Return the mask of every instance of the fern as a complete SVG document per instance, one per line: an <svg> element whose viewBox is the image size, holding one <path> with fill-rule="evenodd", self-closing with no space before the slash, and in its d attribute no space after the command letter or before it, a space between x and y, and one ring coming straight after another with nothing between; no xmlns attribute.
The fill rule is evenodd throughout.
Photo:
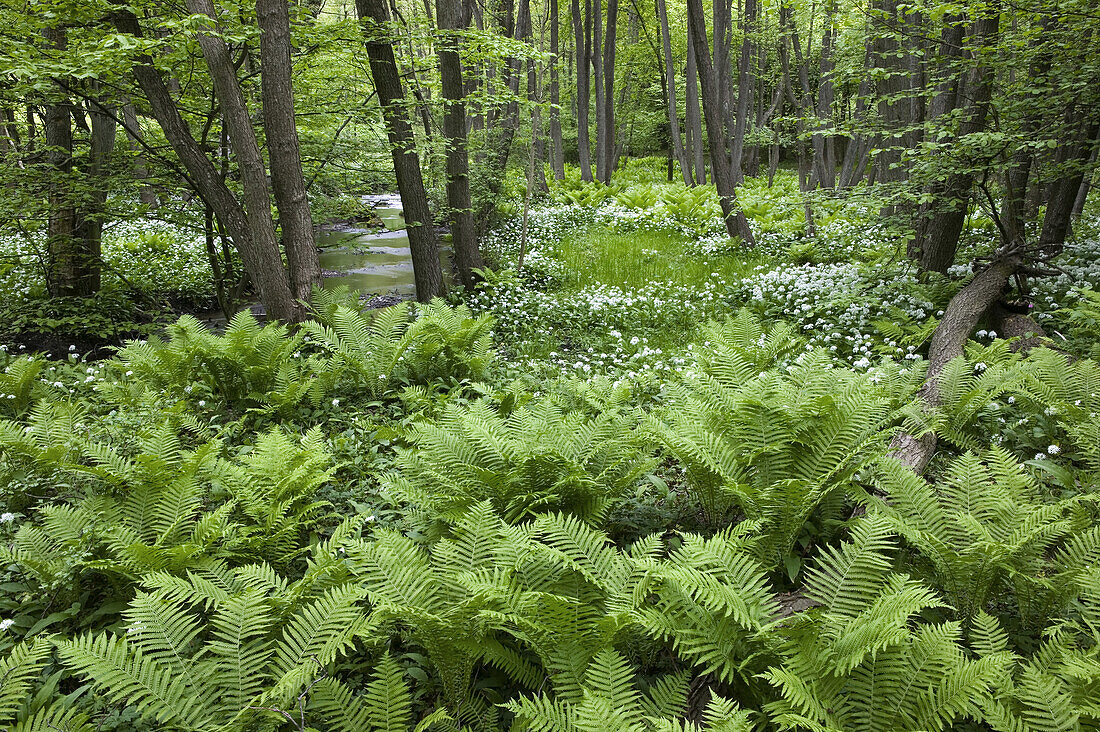
<svg viewBox="0 0 1100 732"><path fill-rule="evenodd" d="M943 479L934 486L893 461L883 462L878 485L885 497L876 503L894 529L926 560L926 577L942 590L963 621L968 623L995 597L1012 590L1026 620L1058 610L1057 606L1039 610L1040 597L1056 603L1056 589L1075 586L1062 575L1053 585L1043 578L1080 568L1100 558L1100 546L1090 517L1078 499L1052 503L1043 500L1034 482L1005 450L995 447L983 459L969 453L954 460ZM1070 554L1058 553L1060 567L1050 562L1050 553L1072 535Z"/></svg>
<svg viewBox="0 0 1100 732"><path fill-rule="evenodd" d="M229 587L223 592L209 593L209 585L194 577L183 581L165 575L153 581L163 587L139 593L124 614L128 632L122 636L106 633L56 641L62 661L75 673L88 678L99 693L167 729L203 730L223 729L227 723L269 710L284 708L351 647L352 640L364 634L368 626L359 603L364 594L356 587L336 587L287 608L282 597L249 587L247 572L241 570L222 574ZM207 622L195 606L211 610Z"/></svg>
<svg viewBox="0 0 1100 732"><path fill-rule="evenodd" d="M506 707L516 715L516 722L512 729L533 732L594 732L598 730L613 730L624 732L656 732L666 730L727 730L731 732L747 732L753 728L746 714L730 703L717 697L712 699L705 714L707 726L686 725L679 719L687 704L688 684L686 674L663 678L651 686L649 695L644 695L635 687L633 670L622 656L612 651L603 651L596 656L588 668L579 694L572 698L527 697L507 703Z"/></svg>
<svg viewBox="0 0 1100 732"><path fill-rule="evenodd" d="M652 598L635 612L641 623L653 635L671 642L679 656L700 666L703 672L715 674L724 681L755 688L754 675L760 671L770 645L765 630L778 613L779 607L751 548L751 543L731 530L726 530L708 539L688 534L667 561L651 564L642 588Z"/></svg>
<svg viewBox="0 0 1100 732"><path fill-rule="evenodd" d="M132 342L119 352L120 367L131 371L144 387L184 400L216 399L230 409L241 411L252 409L267 413L286 413L308 397L315 405L323 396L319 374L323 364L315 357L300 358L304 333L290 334L287 327L276 322L261 327L249 309L234 315L223 336L216 335L191 316L185 315L168 328L168 341L155 337L145 341Z"/></svg>
<svg viewBox="0 0 1100 732"><path fill-rule="evenodd" d="M443 710L438 710L424 718L414 728L413 723L411 694L400 667L390 654L385 653L379 662L372 680L367 683L363 695L356 695L341 681L330 678L323 679L314 686L310 699L310 711L316 711L328 729L338 732L360 732L364 730L375 730L379 732L421 732L450 719Z"/></svg>
<svg viewBox="0 0 1100 732"><path fill-rule="evenodd" d="M486 499L509 521L515 522L537 513L564 510L590 521L598 520L612 500L631 487L653 464L633 428L634 417L628 412L612 409L590 418L580 412L564 412L554 398L528 402L505 417L483 399L467 406L447 406L438 422L420 422L410 429L408 439L412 447L398 449L399 473L389 476L386 483L397 496L443 517L456 518L471 504Z"/></svg>
<svg viewBox="0 0 1100 732"><path fill-rule="evenodd" d="M1002 652L972 661L963 651L961 627L956 623L914 626L913 619L924 610L942 605L933 592L907 576L891 573L889 524L881 517L871 517L855 525L851 543L823 550L814 569L807 573L805 594L821 605L781 625L783 665L771 667L763 676L779 691L781 699L766 706L777 724L784 729L807 728L825 730L945 730L956 718L980 716L980 702L989 697L989 689L1009 659Z"/></svg>
<svg viewBox="0 0 1100 732"><path fill-rule="evenodd" d="M778 566L789 552L807 519L820 504L849 490L853 475L881 451L880 431L889 416L887 396L863 376L829 368L819 358L809 358L785 371L758 371L755 363L731 348L704 373L670 388L671 396L665 418L650 423L663 444L686 469L688 485L714 523L720 523L735 505L763 533L756 547L767 568Z"/></svg>
<svg viewBox="0 0 1100 732"><path fill-rule="evenodd" d="M346 304L326 299L314 303L318 320L303 324L302 329L312 341L329 352L330 361L325 367L325 379L374 395L379 395L402 383L423 384L439 378L464 379L480 379L494 358L489 335L493 322L488 315L474 316L467 306L450 307L440 300L418 306L415 319L411 320L407 303L381 310L371 318Z"/></svg>

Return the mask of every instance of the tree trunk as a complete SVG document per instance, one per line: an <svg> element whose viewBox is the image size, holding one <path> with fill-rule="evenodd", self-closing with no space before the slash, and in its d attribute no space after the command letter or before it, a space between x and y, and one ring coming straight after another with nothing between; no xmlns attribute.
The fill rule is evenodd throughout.
<svg viewBox="0 0 1100 732"><path fill-rule="evenodd" d="M551 167L556 180L564 180L564 155L560 117L560 93L559 70L560 57L559 38L559 11L558 0L549 0L550 46L552 61L550 68L550 101L549 122L551 147L550 156Z"/></svg>
<svg viewBox="0 0 1100 732"><path fill-rule="evenodd" d="M602 0L592 0L592 44L590 56L593 73L593 83L595 87L596 129L596 145L595 149L596 165L596 179L604 183L609 179L609 175L605 169L605 164L607 157L604 148L608 138L606 133L607 121L607 107L605 102L606 88L604 81Z"/></svg>
<svg viewBox="0 0 1100 732"><path fill-rule="evenodd" d="M1089 122L1087 127L1081 129L1076 138L1064 141L1058 152L1056 164L1065 170L1061 177L1051 182L1039 240L1039 249L1043 257L1050 258L1060 254L1070 230L1074 205L1086 173L1087 164L1092 152L1093 143L1100 129L1100 123ZM1073 119L1072 111L1067 117L1067 122ZM1071 129L1075 125L1066 125Z"/></svg>
<svg viewBox="0 0 1100 732"><path fill-rule="evenodd" d="M953 359L963 354L963 348L980 319L1000 298L1010 278L1022 264L1019 257L999 255L991 264L953 297L934 333L929 350L929 364L925 382L918 398L931 408L939 404L938 378L944 367ZM894 456L918 474L923 472L935 451L937 440L933 432L918 438L904 432L895 437L891 444Z"/></svg>
<svg viewBox="0 0 1100 732"><path fill-rule="evenodd" d="M614 116L614 105L616 38L618 7L618 0L607 0L606 33L604 37L603 64L603 78L604 84L603 103L605 108L603 114L603 139L597 142L603 154L603 171L602 182L609 185L615 167L616 159L616 130Z"/></svg>
<svg viewBox="0 0 1100 732"><path fill-rule="evenodd" d="M300 143L296 127L294 101L291 74L292 67L289 10L285 0L256 0L256 9L260 33L260 54L263 116L270 163L272 192L277 206L287 260L292 291L298 301L309 303L314 287L321 287L322 281L313 224L301 163Z"/></svg>
<svg viewBox="0 0 1100 732"><path fill-rule="evenodd" d="M79 208L75 234L82 261L76 281L76 294L87 296L95 294L101 287L103 217L108 193L107 177L109 173L108 167L114 150L117 133L115 111L93 101L88 104L88 115L90 119L90 139L88 156L83 172L88 192Z"/></svg>
<svg viewBox="0 0 1100 732"><path fill-rule="evenodd" d="M679 165L685 185L692 186L693 182L690 165L686 156L680 131L676 93L676 77L672 54L670 31L666 4L665 0L656 0L656 7L660 29L662 47L664 58L664 69L670 140L670 151L671 155Z"/></svg>
<svg viewBox="0 0 1100 732"><path fill-rule="evenodd" d="M122 104L123 120L127 140L130 150L134 154L133 175L136 180L149 181L149 172L142 145L143 139L140 122L135 107L128 99ZM154 208L159 204L156 189L146 182L141 185L139 192L139 200L145 205Z"/></svg>
<svg viewBox="0 0 1100 732"><path fill-rule="evenodd" d="M930 271L945 272L954 262L959 238L966 218L969 200L974 183L973 174L966 172L950 173L937 197L938 211L933 212L919 223L916 242L922 267ZM984 130L991 98L994 73L992 69L981 63L972 70L966 81L965 93L970 99L967 111L959 126L959 138ZM976 21L976 33L982 45L988 47L995 41L999 30L999 9L995 9Z"/></svg>
<svg viewBox="0 0 1100 732"><path fill-rule="evenodd" d="M1073 217L1079 217L1082 215L1093 181L1095 177L1098 157L1100 153L1100 138L1092 140L1092 149L1084 176L1078 189L1072 211Z"/></svg>
<svg viewBox="0 0 1100 732"><path fill-rule="evenodd" d="M244 209L252 239L265 251L279 250L272 214L266 168L228 46L217 32L216 11L211 0L187 0L188 10L194 15L205 15L210 19L208 32L198 32L197 39L210 72L212 83L220 104L224 123L235 155L243 189ZM288 311L272 314L282 320L298 320L302 310L294 301L294 294L280 260L280 273L292 295Z"/></svg>
<svg viewBox="0 0 1100 732"><path fill-rule="evenodd" d="M45 156L49 166L47 244L48 256L47 288L51 297L77 295L79 286L82 255L76 236L76 211L71 190L73 167L73 140L71 120L71 104L67 99L59 97L45 104L44 126L47 151ZM56 48L65 48L55 39L64 37L62 32L51 29L47 33Z"/></svg>
<svg viewBox="0 0 1100 732"><path fill-rule="evenodd" d="M692 34L687 32L687 57L685 73L686 119L687 128L686 143L691 152L694 165L694 183L700 185L705 185L707 181L702 130L702 126L696 64L695 45Z"/></svg>
<svg viewBox="0 0 1100 732"><path fill-rule="evenodd" d="M443 131L446 142L446 161L447 191L453 251L460 281L466 287L473 287L476 277L473 270L484 266L478 246L470 189L466 123L458 31L465 30L469 21L460 0L437 0L436 13L441 34L438 47L441 79L441 89L445 107Z"/></svg>
<svg viewBox="0 0 1100 732"><path fill-rule="evenodd" d="M405 111L405 100L392 46L386 34L386 27L390 19L389 10L384 0L356 0L356 9L366 37L366 46L372 75L383 112L399 191L401 196L412 257L417 296L418 301L426 302L445 293L439 257L439 246L428 204L412 129Z"/></svg>
<svg viewBox="0 0 1100 732"><path fill-rule="evenodd" d="M728 234L731 238L738 237L748 246L755 245L754 238L745 216L738 206L732 169L725 151L723 116L717 86L717 80L707 49L707 36L701 0L688 0L689 33L692 35L704 109L704 114L710 148L711 168Z"/></svg>
<svg viewBox="0 0 1100 732"><path fill-rule="evenodd" d="M583 28L579 5L579 0L573 0L571 5L576 51L576 77L577 85L576 102L577 108L576 113L578 141L578 159L582 180L589 182L593 180L591 165L591 146L589 136L589 117L590 95L589 83L590 29L590 0L585 0L585 14Z"/></svg>
<svg viewBox="0 0 1100 732"><path fill-rule="evenodd" d="M741 54L738 61L738 92L736 104L736 112L730 156L733 173L738 184L743 178L744 139L748 131L749 117L752 111L755 82L752 72L753 38L757 30L759 11L758 0L745 0Z"/></svg>
<svg viewBox="0 0 1100 732"><path fill-rule="evenodd" d="M166 83L149 56L139 56L133 68L133 74L147 97L150 107L168 142L188 173L191 184L206 203L210 205L239 252L250 279L257 289L269 315L282 319L291 319L295 314L296 308L278 247L273 237L269 240L254 241L245 211L197 142L183 119ZM128 11L121 11L113 15L114 24L121 31L141 38L141 30L136 17Z"/></svg>

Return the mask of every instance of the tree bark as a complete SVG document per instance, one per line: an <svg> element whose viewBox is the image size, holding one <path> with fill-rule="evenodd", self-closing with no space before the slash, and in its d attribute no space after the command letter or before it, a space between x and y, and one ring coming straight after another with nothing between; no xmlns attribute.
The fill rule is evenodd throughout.
<svg viewBox="0 0 1100 732"><path fill-rule="evenodd" d="M660 31L663 54L666 95L670 140L670 150L673 157L679 166L685 185L692 186L693 182L690 165L686 156L680 131L676 90L676 77L672 54L670 30L667 11L666 0L656 0L656 7Z"/></svg>
<svg viewBox="0 0 1100 732"><path fill-rule="evenodd" d="M446 143L446 161L447 191L453 251L460 281L465 287L473 287L476 280L474 269L485 267L478 246L470 188L465 108L458 32L466 28L469 21L460 0L436 0L436 15L441 34L438 46L441 80L441 88L444 104L443 132Z"/></svg>
<svg viewBox="0 0 1100 732"><path fill-rule="evenodd" d="M604 84L603 103L604 107L603 118L602 139L598 141L598 147L602 150L603 175L600 180L606 184L610 183L616 161L616 151L614 105L616 38L618 7L618 0L607 0L606 32L604 38L603 61L603 80Z"/></svg>
<svg viewBox="0 0 1100 732"><path fill-rule="evenodd" d="M356 9L366 37L366 46L372 75L383 112L399 191L401 196L412 257L417 296L418 301L426 302L445 293L439 257L439 246L429 208L413 133L404 109L404 94L397 68L392 45L387 36L387 25L390 20L389 10L384 0L356 0Z"/></svg>
<svg viewBox="0 0 1100 732"><path fill-rule="evenodd" d="M301 163L300 144L296 126L293 90L291 75L292 67L289 10L285 0L256 0L256 9L260 33L260 55L263 116L271 170L271 185L278 211L292 291L298 301L309 303L314 287L321 287L322 281L312 219Z"/></svg>
<svg viewBox="0 0 1100 732"><path fill-rule="evenodd" d="M115 146L117 131L114 111L94 101L88 104L88 114L90 121L90 136L88 156L83 172L88 191L78 210L75 235L82 261L75 283L75 294L86 296L95 294L101 287L103 219L108 193L109 162Z"/></svg>
<svg viewBox="0 0 1100 732"><path fill-rule="evenodd" d="M551 169L556 180L564 180L564 155L560 116L560 92L559 69L560 58L559 35L559 7L558 0L549 0L550 46L552 61L550 68L550 100L549 123L551 148L550 155Z"/></svg>
<svg viewBox="0 0 1100 732"><path fill-rule="evenodd" d="M700 185L705 185L707 181L700 105L697 76L695 46L692 34L687 32L687 57L685 73L686 120L686 143L692 154L691 158L694 164L694 183Z"/></svg>
<svg viewBox="0 0 1100 732"><path fill-rule="evenodd" d="M755 244L754 238L745 216L738 206L736 195L736 187L725 144L723 118L717 86L717 80L707 49L707 36L701 0L688 0L689 31L692 35L704 109L704 113L711 155L711 168L727 231L730 237L740 238L745 244L751 246Z"/></svg>
<svg viewBox="0 0 1100 732"><path fill-rule="evenodd" d="M203 15L209 18L209 31L197 33L197 40L209 69L213 86L221 107L222 116L236 159L243 189L244 209L252 240L265 251L279 251L271 207L271 201L266 169L246 102L228 46L217 32L216 10L211 0L187 0L188 11L195 15ZM272 313L281 320L298 320L303 311L294 300L294 292L282 266L280 257L280 272L292 296L286 312Z"/></svg>
<svg viewBox="0 0 1100 732"><path fill-rule="evenodd" d="M47 288L51 297L78 295L82 257L76 235L76 211L71 189L73 169L73 145L71 104L67 98L59 97L45 104L44 125L47 150L45 158L49 166L47 243L48 257ZM47 34L55 48L64 49L62 32L51 29Z"/></svg>
<svg viewBox="0 0 1100 732"><path fill-rule="evenodd" d="M950 173L942 187L934 193L939 207L919 222L916 240L921 266L928 271L945 272L954 262L959 238L966 218L969 200L974 183L973 173L964 170ZM959 125L959 138L984 130L990 104L994 77L993 70L980 62L970 73L965 83L965 92L970 99L966 113ZM986 47L995 41L999 30L999 9L994 9L977 21L975 30L981 44Z"/></svg>
<svg viewBox="0 0 1100 732"><path fill-rule="evenodd" d="M278 247L274 239L257 241L253 239L248 219L240 203L201 148L183 119L166 83L149 56L138 56L132 71L148 100L152 112L168 142L188 173L191 182L197 192L212 209L240 253L245 268L270 316L290 320L295 314L296 308ZM136 17L127 10L113 14L113 20L119 31L141 38L141 30Z"/></svg>
<svg viewBox="0 0 1100 732"><path fill-rule="evenodd" d="M605 169L606 154L604 149L607 139L606 129L607 125L607 109L605 98L607 89L604 82L603 27L603 0L592 0L592 43L590 56L595 90L596 123L595 170L596 179L605 183L609 176Z"/></svg>
<svg viewBox="0 0 1100 732"><path fill-rule="evenodd" d="M738 90L730 156L733 173L738 184L743 178L744 138L748 132L749 118L752 110L755 81L752 72L752 62L754 47L753 38L756 32L759 12L758 0L745 0L742 29L743 37L738 65Z"/></svg>
<svg viewBox="0 0 1100 732"><path fill-rule="evenodd" d="M938 406L940 401L938 380L943 368L953 359L963 354L965 344L982 316L1000 299L1009 279L1021 265L1021 259L1014 255L1001 255L953 297L934 333L929 350L929 363L925 381L918 397L928 407ZM894 456L916 473L923 473L935 451L937 440L933 432L919 438L907 433L899 433L892 442L891 447Z"/></svg>
<svg viewBox="0 0 1100 732"><path fill-rule="evenodd" d="M159 203L156 189L147 182L149 178L149 171L142 147L143 138L140 122L135 107L129 100L125 100L122 106L123 120L127 141L133 154L133 174L135 179L145 181L141 186L139 192L139 199L141 203L154 209Z"/></svg>
<svg viewBox="0 0 1100 732"><path fill-rule="evenodd" d="M590 11L590 0L585 0L585 10L583 24L579 6L579 0L572 0L571 8L576 49L576 80L577 84L576 99L576 111L578 142L578 159L582 180L589 182L593 180L591 164L591 146L589 134L589 110L590 102L589 69L590 44L589 39L591 18Z"/></svg>

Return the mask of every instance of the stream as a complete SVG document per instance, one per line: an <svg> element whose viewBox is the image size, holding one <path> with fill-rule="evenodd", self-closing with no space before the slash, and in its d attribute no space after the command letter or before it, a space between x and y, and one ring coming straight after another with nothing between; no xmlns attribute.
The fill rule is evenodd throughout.
<svg viewBox="0 0 1100 732"><path fill-rule="evenodd" d="M416 296L411 255L400 198L397 194L363 196L364 202L372 206L375 213L384 225L383 229L346 227L322 228L317 234L317 244L320 249L319 261L323 274L325 287L331 288L345 285L366 295L392 295L404 298ZM449 247L441 247L441 262L445 273L450 271L447 262L450 252Z"/></svg>

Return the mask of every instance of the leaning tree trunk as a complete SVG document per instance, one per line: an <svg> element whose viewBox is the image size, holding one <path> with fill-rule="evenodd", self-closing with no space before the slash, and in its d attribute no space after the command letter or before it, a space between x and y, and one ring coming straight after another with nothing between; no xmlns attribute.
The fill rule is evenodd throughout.
<svg viewBox="0 0 1100 732"><path fill-rule="evenodd" d="M277 243L273 240L254 241L246 214L239 201L199 145L182 116L171 92L152 58L141 54L135 60L133 74L148 99L152 113L173 150L182 163L195 190L212 209L240 254L245 268L269 314L281 319L292 317L296 308ZM140 38L142 34L137 18L130 11L118 11L111 16L118 31Z"/></svg>
<svg viewBox="0 0 1100 732"><path fill-rule="evenodd" d="M1017 254L1002 254L953 297L933 335L929 351L929 363L925 382L917 398L927 407L936 407L940 404L939 377L946 365L953 359L963 354L964 346L983 315L1000 299L1005 288L1022 263ZM929 432L920 437L902 432L893 439L891 445L892 455L918 474L923 473L936 450L937 438L934 432Z"/></svg>
<svg viewBox="0 0 1100 732"><path fill-rule="evenodd" d="M312 219L301 163L300 145L296 125L291 71L292 67L289 9L285 0L256 0L256 9L260 33L260 56L263 116L270 163L271 185L278 212L293 294L301 302L309 302L314 287L319 287L322 281Z"/></svg>
<svg viewBox="0 0 1100 732"><path fill-rule="evenodd" d="M205 15L209 20L207 29L196 36L208 67L214 89L221 107L223 121L227 130L237 162L243 188L244 208L252 239L265 251L278 250L278 242L272 217L270 194L266 169L246 102L227 43L218 32L215 9L212 0L187 0L188 11L195 15ZM294 293L292 289L290 303L279 303L279 311L272 314L281 320L297 320L302 312L293 299ZM280 265L280 273L290 290L290 284L284 269Z"/></svg>
<svg viewBox="0 0 1100 732"><path fill-rule="evenodd" d="M366 46L372 75L382 109L390 146L399 191L401 196L412 256L417 299L423 303L445 293L439 257L439 244L435 232L417 154L412 128L406 115L404 94L396 64L393 48L386 34L390 15L385 0L356 0L356 8L366 36Z"/></svg>
<svg viewBox="0 0 1100 732"><path fill-rule="evenodd" d="M446 168L448 205L453 247L459 278L464 286L473 287L476 277L474 270L484 266L478 246L470 189L466 118L458 33L466 28L468 21L461 0L436 0L436 14L441 34L438 49L444 110L443 131L446 142Z"/></svg>
<svg viewBox="0 0 1100 732"><path fill-rule="evenodd" d="M734 176L726 150L724 135L724 117L720 104L716 75L707 50L707 36L701 0L688 0L689 33L692 37L701 90L710 151L711 168L727 231L731 238L737 237L750 246L756 243L745 216L738 206Z"/></svg>

